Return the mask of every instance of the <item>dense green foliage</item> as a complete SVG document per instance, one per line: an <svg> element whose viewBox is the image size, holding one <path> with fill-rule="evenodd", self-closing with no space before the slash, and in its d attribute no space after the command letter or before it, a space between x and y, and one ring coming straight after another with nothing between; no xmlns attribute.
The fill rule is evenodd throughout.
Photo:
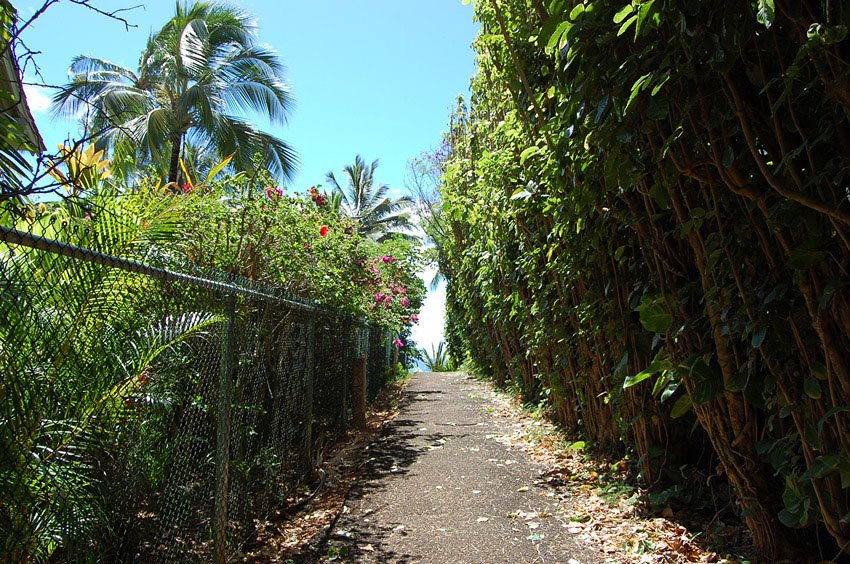
<svg viewBox="0 0 850 564"><path fill-rule="evenodd" d="M846 38L850 12L843 2L764 0L749 3L673 1L477 0L474 8L483 28L475 43L478 65L469 106L461 105L452 118L441 215L440 268L448 280L448 331L452 353L467 356L501 383L512 378L530 398L547 396L562 422L605 447L635 451L643 478L651 484L682 464L696 464L701 445L710 443L715 461L735 491L740 511L761 554L771 561L798 541L788 528L827 531L838 550L850 546L850 446L847 413L850 409L850 204L847 190L850 147L850 42Z"/></svg>
<svg viewBox="0 0 850 564"><path fill-rule="evenodd" d="M69 544L84 544L110 536L109 527L119 508L102 503L127 483L102 481L105 457L101 453L114 453L113 464L127 433L122 425L133 410L132 402L142 397L142 385L161 356L175 351L187 337L216 329L222 317L206 312L197 304L168 316L157 315L165 301L159 280L87 262L74 265L65 257L50 253L32 253L2 243L0 257L3 267L3 320L0 335L4 372L0 395L3 424L0 428L0 486L3 502L0 511L0 551L7 562L48 561ZM145 188L124 196L106 188L84 200L70 199L62 205L30 207L19 211L7 206L0 213L0 224L137 260L180 234L181 202ZM164 439L156 433L135 438L143 452ZM162 386L186 373L172 367L159 371ZM156 459L130 461L142 472L155 472ZM162 395L156 402L165 403L170 399Z"/></svg>

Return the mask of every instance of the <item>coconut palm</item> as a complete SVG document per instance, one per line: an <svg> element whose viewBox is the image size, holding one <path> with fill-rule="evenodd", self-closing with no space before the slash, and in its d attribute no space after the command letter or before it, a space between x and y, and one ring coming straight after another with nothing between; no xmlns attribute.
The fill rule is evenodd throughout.
<svg viewBox="0 0 850 564"><path fill-rule="evenodd" d="M167 173L169 182L178 182L180 153L186 140L217 153L219 159L234 153L233 164L237 169L247 170L255 153L263 153L270 171L280 176L291 177L296 159L293 150L283 141L258 129L246 120L233 114L249 110L268 118L273 123L284 123L291 104L289 91L282 81L282 66L274 51L257 43L256 24L245 12L230 6L201 1L191 5L177 3L175 15L149 39L135 72L102 59L88 56L77 56L69 69L73 79L54 96L54 111L59 115L84 115L89 130L98 133L100 146L109 146L118 158L123 154L134 154L144 162L151 162Z"/></svg>
<svg viewBox="0 0 850 564"><path fill-rule="evenodd" d="M327 172L327 179L334 192L341 195L341 212L355 220L358 226L358 231L361 235L380 241L394 235L399 235L406 238L417 238L406 231L413 227L410 220L410 213L413 200L408 196L392 199L388 197L389 186L375 183L375 170L379 164L377 159L368 165L361 156L357 154L354 164L344 167L345 187L340 186L333 172Z"/></svg>

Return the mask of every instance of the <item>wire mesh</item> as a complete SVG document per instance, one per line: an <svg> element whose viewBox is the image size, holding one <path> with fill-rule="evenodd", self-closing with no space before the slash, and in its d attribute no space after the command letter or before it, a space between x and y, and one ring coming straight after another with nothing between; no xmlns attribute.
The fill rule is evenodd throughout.
<svg viewBox="0 0 850 564"><path fill-rule="evenodd" d="M382 331L274 288L181 264L162 251L116 257L108 235L68 222L29 220L0 228L0 561L218 562L234 554L266 515L290 502L298 488L318 464L327 445L347 430L350 419L352 369L357 356L367 354L370 398L381 388L389 357Z"/></svg>

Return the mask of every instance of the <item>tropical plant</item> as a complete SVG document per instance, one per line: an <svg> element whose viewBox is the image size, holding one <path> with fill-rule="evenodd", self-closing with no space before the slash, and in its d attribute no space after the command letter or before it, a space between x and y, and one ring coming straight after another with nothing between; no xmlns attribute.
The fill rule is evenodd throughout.
<svg viewBox="0 0 850 564"><path fill-rule="evenodd" d="M8 562L47 561L76 542L81 547L98 537L101 551L118 532L110 517L117 510L106 493L129 469L110 476L103 452L117 453L124 423L135 408L133 398L147 396L146 383L157 371L157 363L192 335L204 333L221 318L202 309L162 315L163 286L159 280L101 264L77 261L63 255L2 243L0 247L2 270L2 326L0 330L0 366L5 377L0 388L0 412L5 417L0 435L0 548ZM2 223L30 233L130 259L143 259L159 248L161 252L179 236L184 202L160 190L140 190L128 195L103 186L85 200L71 196L58 204L30 206L22 210L9 206L2 208Z"/></svg>
<svg viewBox="0 0 850 564"><path fill-rule="evenodd" d="M238 170L248 169L256 152L263 154L266 166L277 176L290 177L296 161L293 150L283 141L260 130L235 113L250 110L270 119L272 123L284 123L291 103L289 91L282 81L282 67L274 51L257 43L255 22L245 12L227 5L209 2L185 3L178 2L175 15L158 31L151 36L140 58L138 70L132 71L103 59L89 56L75 56L70 69L71 81L54 96L54 111L60 115L81 116L98 138L99 147L109 147L119 161L126 154L136 155L144 162L151 162L175 184L180 176L179 161L186 141L215 152L220 160L233 153L233 166Z"/></svg>
<svg viewBox="0 0 850 564"><path fill-rule="evenodd" d="M422 359L429 371L434 372L443 372L455 370L456 366L449 354L444 341L440 341L436 347L432 344L430 353L425 349L420 349Z"/></svg>
<svg viewBox="0 0 850 564"><path fill-rule="evenodd" d="M60 162L65 170L64 172L56 163L50 162L49 174L58 181L68 194L76 197L87 191L93 191L103 182L109 179L112 175L109 161L105 156L105 150L95 150L94 143L82 148L71 148L65 145L59 145Z"/></svg>
<svg viewBox="0 0 850 564"><path fill-rule="evenodd" d="M416 238L407 231L412 227L410 218L411 198L407 196L392 199L387 196L390 189L386 184L375 184L375 171L379 163L376 159L369 165L361 156L357 154L354 164L345 166L343 170L345 183L344 187L338 182L333 172L327 172L327 179L335 193L341 194L342 198L341 211L356 222L358 234L377 240L382 240L394 235L410 238Z"/></svg>

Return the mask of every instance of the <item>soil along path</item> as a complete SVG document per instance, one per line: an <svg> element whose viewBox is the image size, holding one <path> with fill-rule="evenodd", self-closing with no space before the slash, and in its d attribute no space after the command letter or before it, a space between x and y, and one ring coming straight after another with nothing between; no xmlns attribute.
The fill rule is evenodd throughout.
<svg viewBox="0 0 850 564"><path fill-rule="evenodd" d="M497 407L491 392L464 373L417 373L406 390L401 412L369 449L365 476L353 489L323 551L323 560L374 562L480 563L484 562L591 563L593 551L580 547L563 512L564 506L548 487L538 486L546 467L530 461L524 452L507 444L511 430L505 420L496 416Z"/></svg>

